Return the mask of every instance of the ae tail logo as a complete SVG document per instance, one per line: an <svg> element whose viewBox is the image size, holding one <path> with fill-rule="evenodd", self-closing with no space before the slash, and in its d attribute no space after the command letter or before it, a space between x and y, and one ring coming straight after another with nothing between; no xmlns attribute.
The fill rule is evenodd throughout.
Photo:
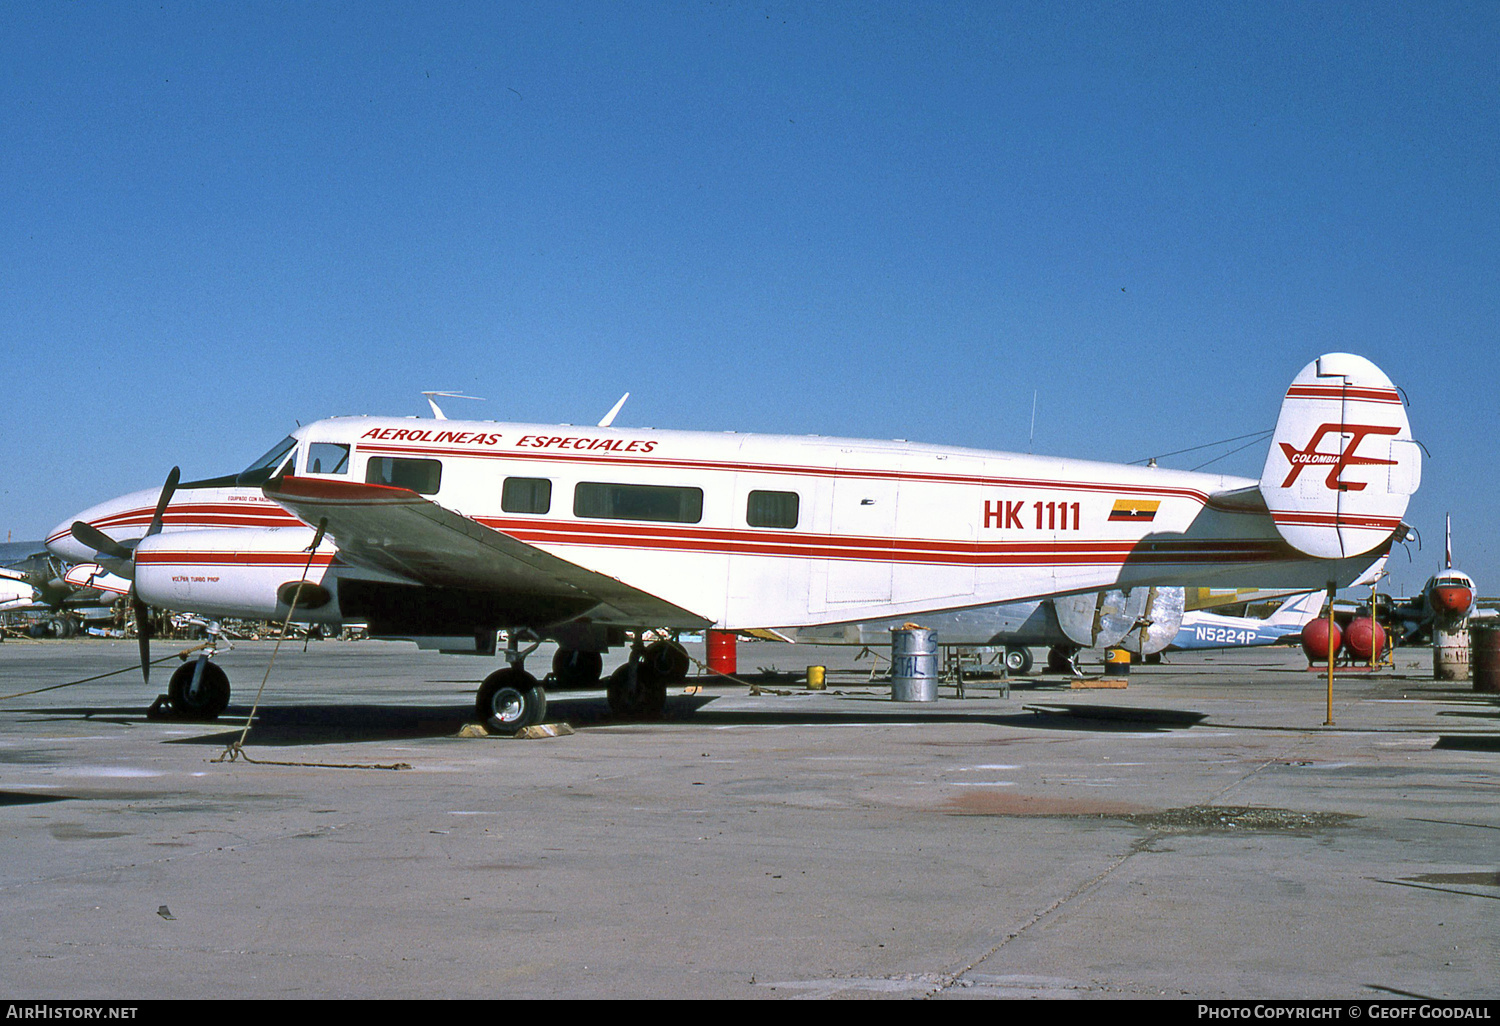
<svg viewBox="0 0 1500 1026"><path fill-rule="evenodd" d="M1356 456L1355 451L1363 440L1369 435L1393 435L1399 433L1400 427L1390 426L1356 425L1325 423L1318 428L1305 448L1300 451L1285 441L1278 443L1291 466L1290 472L1282 483L1281 488L1291 487L1306 467L1328 465L1330 470L1325 483L1330 490L1357 491L1365 489L1366 483L1344 481L1339 477L1346 466L1395 465L1396 460ZM1348 445L1339 453L1323 453L1317 451L1318 444L1330 433L1351 435Z"/></svg>

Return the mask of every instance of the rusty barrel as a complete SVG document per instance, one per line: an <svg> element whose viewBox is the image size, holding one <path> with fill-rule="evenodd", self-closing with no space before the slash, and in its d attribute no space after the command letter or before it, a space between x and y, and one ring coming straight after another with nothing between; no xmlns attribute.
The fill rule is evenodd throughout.
<svg viewBox="0 0 1500 1026"><path fill-rule="evenodd" d="M1449 681L1464 680L1470 677L1470 654L1471 640L1467 625L1459 630L1447 631L1434 628L1432 636L1433 674L1435 680Z"/></svg>
<svg viewBox="0 0 1500 1026"><path fill-rule="evenodd" d="M936 633L928 628L906 627L892 630L892 697L894 701L911 702L931 702L937 700L938 668L938 647Z"/></svg>
<svg viewBox="0 0 1500 1026"><path fill-rule="evenodd" d="M1470 667L1473 683L1473 690L1488 693L1500 693L1500 621L1471 621L1468 630L1470 641Z"/></svg>

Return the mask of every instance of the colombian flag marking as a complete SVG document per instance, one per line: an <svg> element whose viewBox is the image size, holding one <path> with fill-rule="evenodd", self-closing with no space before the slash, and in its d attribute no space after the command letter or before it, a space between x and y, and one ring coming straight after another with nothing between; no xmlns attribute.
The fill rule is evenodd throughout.
<svg viewBox="0 0 1500 1026"><path fill-rule="evenodd" d="M1152 521L1160 505L1160 500L1126 499L1118 499L1114 504L1109 517L1110 522L1129 521L1133 522Z"/></svg>

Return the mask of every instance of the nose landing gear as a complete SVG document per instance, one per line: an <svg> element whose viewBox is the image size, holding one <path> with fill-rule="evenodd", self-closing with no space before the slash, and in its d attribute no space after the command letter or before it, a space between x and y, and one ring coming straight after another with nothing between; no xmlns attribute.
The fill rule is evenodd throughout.
<svg viewBox="0 0 1500 1026"><path fill-rule="evenodd" d="M538 647L539 641L533 639L524 652L519 650L520 636L530 632L510 630L505 655L508 666L492 673L484 680L476 695L476 714L487 730L496 733L514 733L543 721L546 714L547 702L545 690L539 681L524 670L524 658Z"/></svg>

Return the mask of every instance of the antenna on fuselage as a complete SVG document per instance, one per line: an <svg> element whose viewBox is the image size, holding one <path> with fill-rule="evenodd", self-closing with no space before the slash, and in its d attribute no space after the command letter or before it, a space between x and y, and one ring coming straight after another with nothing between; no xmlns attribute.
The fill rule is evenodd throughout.
<svg viewBox="0 0 1500 1026"><path fill-rule="evenodd" d="M460 392L446 391L423 391L422 394L426 397L433 412L435 419L442 420L448 419L436 403L433 397L438 396L453 398L472 399L480 401L486 401L481 397L468 396Z"/></svg>
<svg viewBox="0 0 1500 1026"><path fill-rule="evenodd" d="M631 394L627 391L616 403L600 422L597 426L603 428L611 426L613 421Z"/></svg>

